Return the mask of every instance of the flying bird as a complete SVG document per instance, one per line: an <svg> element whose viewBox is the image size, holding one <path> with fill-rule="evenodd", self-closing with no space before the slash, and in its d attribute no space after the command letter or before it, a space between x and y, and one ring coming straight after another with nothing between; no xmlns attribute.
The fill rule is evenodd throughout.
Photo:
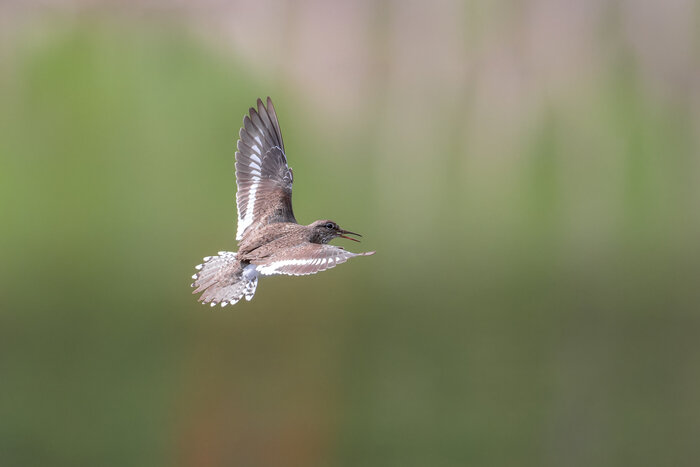
<svg viewBox="0 0 700 467"><path fill-rule="evenodd" d="M194 294L202 292L199 301L212 306L234 304L244 298L249 301L254 297L260 275L308 275L329 269L356 256L368 256L376 252L353 253L327 243L337 237L358 241L359 234L343 229L331 220L318 220L308 225L298 225L292 210L292 194L293 174L288 165L278 119L272 101L268 96L266 106L261 99L257 99L257 110L251 107L240 130L235 163L237 190L237 210L238 214L236 239L238 243L238 252L220 251L217 255L204 257L202 264L197 265L191 286L195 287Z"/></svg>

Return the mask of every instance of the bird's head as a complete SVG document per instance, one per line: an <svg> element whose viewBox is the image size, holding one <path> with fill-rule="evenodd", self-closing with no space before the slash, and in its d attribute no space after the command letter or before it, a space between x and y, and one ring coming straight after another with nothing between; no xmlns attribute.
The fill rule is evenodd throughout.
<svg viewBox="0 0 700 467"><path fill-rule="evenodd" d="M346 235L353 235L361 237L361 235L356 233L341 229L335 222L328 220L318 220L310 225L311 231L311 236L310 241L313 243L318 243L325 244L336 237L340 237L358 242L360 241Z"/></svg>

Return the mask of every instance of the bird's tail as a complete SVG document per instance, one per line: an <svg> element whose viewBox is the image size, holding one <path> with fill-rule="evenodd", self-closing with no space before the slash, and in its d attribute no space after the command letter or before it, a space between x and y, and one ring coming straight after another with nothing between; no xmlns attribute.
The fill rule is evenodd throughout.
<svg viewBox="0 0 700 467"><path fill-rule="evenodd" d="M209 303L212 307L220 303L222 307L229 304L233 305L245 297L247 301L253 298L257 285L258 275L255 265L242 266L235 252L220 251L217 256L205 257L204 262L196 267L197 271L192 277L195 281L191 284L195 289L193 293L203 292L199 299L204 304Z"/></svg>

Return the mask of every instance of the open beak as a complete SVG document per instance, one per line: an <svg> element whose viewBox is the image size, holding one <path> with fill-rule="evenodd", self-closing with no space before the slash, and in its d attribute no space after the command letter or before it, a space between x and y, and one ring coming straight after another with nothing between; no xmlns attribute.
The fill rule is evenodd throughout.
<svg viewBox="0 0 700 467"><path fill-rule="evenodd" d="M340 235L339 236L343 238L358 242L360 242L360 240L344 235L344 234L353 235L360 237L363 237L360 234L344 230L339 230Z"/></svg>

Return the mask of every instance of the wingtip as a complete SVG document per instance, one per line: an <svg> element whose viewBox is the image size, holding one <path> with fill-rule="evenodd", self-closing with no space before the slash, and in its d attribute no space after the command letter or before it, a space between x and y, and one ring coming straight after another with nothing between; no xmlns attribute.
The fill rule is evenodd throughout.
<svg viewBox="0 0 700 467"><path fill-rule="evenodd" d="M267 96L264 102L261 98L257 98L256 105L257 103L257 111L255 108L251 107L249 112L256 112L259 114L269 111L272 109L274 110L274 105L270 96ZM252 113L251 116L252 119Z"/></svg>
<svg viewBox="0 0 700 467"><path fill-rule="evenodd" d="M258 98L257 101L258 114L260 115L264 122L265 118L268 114L268 109L264 103L262 99Z"/></svg>

